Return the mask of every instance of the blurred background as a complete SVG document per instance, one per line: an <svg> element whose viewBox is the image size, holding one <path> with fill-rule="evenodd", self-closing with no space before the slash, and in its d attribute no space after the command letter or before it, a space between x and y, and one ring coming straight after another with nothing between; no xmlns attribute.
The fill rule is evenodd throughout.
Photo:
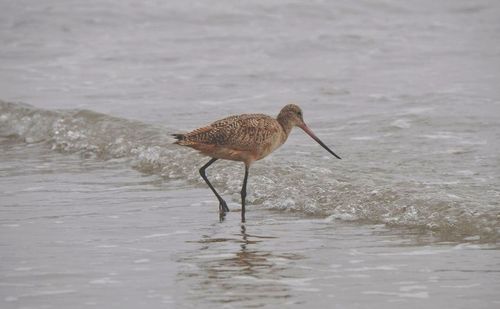
<svg viewBox="0 0 500 309"><path fill-rule="evenodd" d="M173 119L183 119L182 109L208 112L207 118L253 110L277 110L288 101L297 101L310 113L321 116L323 105L338 105L332 117L342 117L346 113L371 114L388 110L389 104L383 100L427 99L432 95L467 96L470 108L479 104L473 98L498 100L499 6L495 1L427 1L416 3L393 1L311 1L272 1L250 2L219 1L212 3L201 1L48 1L2 1L1 36L1 97L5 100L19 100L47 108L89 108L100 112L170 124Z"/></svg>

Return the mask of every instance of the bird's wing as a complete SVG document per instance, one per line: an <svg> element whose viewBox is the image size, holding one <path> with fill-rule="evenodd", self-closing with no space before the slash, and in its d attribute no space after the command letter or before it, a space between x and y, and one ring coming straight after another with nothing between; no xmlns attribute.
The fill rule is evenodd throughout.
<svg viewBox="0 0 500 309"><path fill-rule="evenodd" d="M186 140L197 143L208 144L223 146L241 150L249 150L254 149L265 143L276 134L279 133L280 127L276 120L268 116L261 114L243 114L245 115L232 116L219 120L205 127L200 128L186 134L185 136Z"/></svg>

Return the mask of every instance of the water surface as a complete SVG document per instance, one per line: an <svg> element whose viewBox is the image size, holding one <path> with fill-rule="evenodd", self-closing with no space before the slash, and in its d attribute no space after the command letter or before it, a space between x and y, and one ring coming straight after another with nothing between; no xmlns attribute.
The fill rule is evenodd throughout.
<svg viewBox="0 0 500 309"><path fill-rule="evenodd" d="M91 307L274 307L279 305L351 308L443 306L489 308L498 306L498 241L500 233L500 144L500 74L500 6L494 1L427 1L416 3L393 1L316 1L310 2L278 1L205 3L197 1L0 1L0 191L0 246L0 299L2 308ZM255 164L250 171L248 224L239 225L239 192L243 176L243 165L232 162L216 162L207 173L234 210L222 224L217 219L217 203L196 170L208 159L172 144L168 134L187 131L230 114L254 112L276 115L283 105L296 101L303 109L306 122L344 160L336 160L299 130L294 131L285 145L269 157Z"/></svg>

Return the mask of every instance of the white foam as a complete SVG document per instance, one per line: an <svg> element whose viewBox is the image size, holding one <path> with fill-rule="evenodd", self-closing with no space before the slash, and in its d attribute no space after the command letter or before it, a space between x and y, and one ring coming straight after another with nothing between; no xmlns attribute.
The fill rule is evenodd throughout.
<svg viewBox="0 0 500 309"><path fill-rule="evenodd" d="M25 271L29 271L33 270L33 267L20 267L13 269L16 271L20 271L24 272Z"/></svg>
<svg viewBox="0 0 500 309"><path fill-rule="evenodd" d="M427 287L422 285L410 285L406 286L402 286L398 289L402 292L410 292L416 290L423 290L427 289Z"/></svg>
<svg viewBox="0 0 500 309"><path fill-rule="evenodd" d="M486 224L481 212L473 214L469 212L451 211L452 205L442 203L455 203L463 210L470 198L455 191L438 189L442 186L465 186L469 182L463 177L426 177L416 183L428 186L411 189L392 181L402 178L396 173L390 177L376 173L369 177L363 177L370 169L360 165L342 161L339 166L331 165L330 157L325 165L316 161L319 157L301 156L308 163L300 164L295 161L282 162L271 157L264 162L252 166L252 179L247 200L251 204L262 205L266 208L295 211L326 216L325 222L367 220L372 222L423 227L438 230L464 230L461 225L453 225L449 222L466 222L474 235L493 234L495 230L496 211L488 210L484 212L491 219ZM170 179L182 179L196 185L205 185L197 172L197 168L206 162L205 158L188 149L172 145L165 128L108 116L88 111L48 111L18 104L0 103L0 107L8 113L5 126L5 134L46 141L58 151L77 152L106 159L121 159L141 172L157 174ZM221 193L230 195L238 202L241 183L241 168L234 163L219 163L210 176ZM462 133L443 130L422 135L430 140L463 139ZM410 118L403 115L398 119L393 119L392 125L403 128L411 126ZM379 137L368 131L367 135L349 136L352 140L365 141L375 140ZM421 195L427 190L441 190L438 198L432 199ZM172 236L172 233L157 233L143 236L148 239ZM471 172L467 165L457 175L470 176ZM375 180L380 176L386 177L382 185ZM439 215L445 212L448 220ZM484 182L491 181L485 175ZM450 146L440 148L446 151ZM210 199L211 206L216 201ZM120 217L109 216L115 219Z"/></svg>
<svg viewBox="0 0 500 309"><path fill-rule="evenodd" d="M337 212L329 216L325 219L325 221L330 222L336 220L351 221L355 221L359 219L359 217L354 214L349 213L345 213Z"/></svg>
<svg viewBox="0 0 500 309"><path fill-rule="evenodd" d="M190 232L188 231L181 230L177 231L169 233L157 233L143 236L143 238L153 238L166 237L174 235L187 234Z"/></svg>
<svg viewBox="0 0 500 309"><path fill-rule="evenodd" d="M400 266L406 266L404 265L391 266L389 265L378 266L370 267L366 266L357 268L348 268L344 269L345 271L354 272L374 271L391 271L398 270Z"/></svg>
<svg viewBox="0 0 500 309"><path fill-rule="evenodd" d="M413 293L398 293L394 292L374 291L364 291L361 293L369 295L378 295L395 296L403 298L414 298L425 299L429 297L429 293L426 291L419 292Z"/></svg>
<svg viewBox="0 0 500 309"><path fill-rule="evenodd" d="M439 287L446 288L465 289L467 289L481 286L481 284L479 283L472 283L474 284L462 285L442 285Z"/></svg>
<svg viewBox="0 0 500 309"><path fill-rule="evenodd" d="M251 276L235 276L232 278L237 279L255 281L264 283L265 282L281 284L287 285L295 287L303 287L308 286L311 284L308 282L314 280L314 278L292 278L274 279L258 278Z"/></svg>
<svg viewBox="0 0 500 309"><path fill-rule="evenodd" d="M392 122L391 125L391 126L402 129L406 129L411 127L411 124L409 120L404 118L400 119L398 119Z"/></svg>
<svg viewBox="0 0 500 309"><path fill-rule="evenodd" d="M359 141L375 140L378 138L375 136L357 136L355 137L351 137L350 140Z"/></svg>
<svg viewBox="0 0 500 309"><path fill-rule="evenodd" d="M113 244L109 245L105 244L103 245L99 245L95 247L98 248L115 248L119 246L117 245L111 245Z"/></svg>
<svg viewBox="0 0 500 309"><path fill-rule="evenodd" d="M440 250L428 249L424 249L422 250L418 250L401 252L383 253L379 253L376 255L383 256L413 256L428 255L432 255L446 253L452 251L450 250Z"/></svg>
<svg viewBox="0 0 500 309"><path fill-rule="evenodd" d="M103 277L105 278L100 278L93 280L89 281L90 284L99 285L103 285L116 284L120 283L120 281L114 280L108 277Z"/></svg>
<svg viewBox="0 0 500 309"><path fill-rule="evenodd" d="M459 137L449 132L439 132L435 134L426 134L420 136L426 138L431 139L458 139Z"/></svg>
<svg viewBox="0 0 500 309"><path fill-rule="evenodd" d="M229 253L225 254L212 254L202 255L198 255L197 258L204 259L215 259L213 260L220 259L231 259L235 257L236 257L236 255L232 253Z"/></svg>

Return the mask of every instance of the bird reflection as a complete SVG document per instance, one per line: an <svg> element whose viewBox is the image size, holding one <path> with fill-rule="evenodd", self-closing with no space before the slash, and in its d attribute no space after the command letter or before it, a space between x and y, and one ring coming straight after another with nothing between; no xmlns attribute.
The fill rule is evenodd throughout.
<svg viewBox="0 0 500 309"><path fill-rule="evenodd" d="M262 303L268 305L274 302L278 304L285 298L291 297L290 288L283 280L283 278L293 278L297 271L294 267L294 261L302 259L300 254L276 252L261 249L269 242L279 241L276 237L248 234L246 225L241 225L240 232L232 237L212 237L204 235L202 239L196 242L203 246L194 252L188 252L179 260L183 263L191 264L188 271L179 272L179 281L187 285L190 298L208 300L217 303L224 303L247 304L253 306L258 306Z"/></svg>
<svg viewBox="0 0 500 309"><path fill-rule="evenodd" d="M254 245L263 240L253 240L250 238L264 239L268 238L273 238L275 237L263 236L252 236L246 233L246 226L242 224L241 227L241 239L240 250L236 252L235 258L229 260L229 262L241 267L242 272L248 275L253 275L258 273L258 269L255 268L264 267L269 267L273 265L269 262L269 257L273 257L270 252L260 252L252 249L249 245Z"/></svg>

